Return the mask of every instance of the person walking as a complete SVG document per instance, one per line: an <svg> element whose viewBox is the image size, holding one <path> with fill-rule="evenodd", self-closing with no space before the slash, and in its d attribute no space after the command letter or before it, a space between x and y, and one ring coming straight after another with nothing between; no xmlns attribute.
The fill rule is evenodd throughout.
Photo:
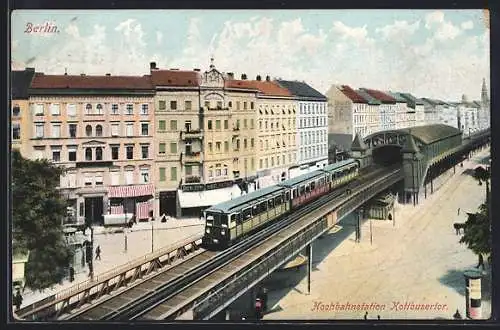
<svg viewBox="0 0 500 330"><path fill-rule="evenodd" d="M453 318L456 320L458 320L462 319L461 314L460 314L458 309L457 309L454 315L453 314Z"/></svg>
<svg viewBox="0 0 500 330"><path fill-rule="evenodd" d="M457 215L460 215L460 208L458 208L457 213Z"/></svg>
<svg viewBox="0 0 500 330"><path fill-rule="evenodd" d="M96 252L95 250L96 255L95 260L99 259L100 261L101 259L101 250L99 244L96 248Z"/></svg>
<svg viewBox="0 0 500 330"><path fill-rule="evenodd" d="M368 317L368 313L366 310L364 317L364 318L366 321Z"/></svg>
<svg viewBox="0 0 500 330"><path fill-rule="evenodd" d="M477 268L481 267L484 272L485 267L484 262L484 261L483 257L481 253L479 253L478 258L478 265L475 267Z"/></svg>
<svg viewBox="0 0 500 330"><path fill-rule="evenodd" d="M75 277L75 271L73 267L74 266L70 266L69 271L69 278L70 282L73 282L75 278L74 275Z"/></svg>
<svg viewBox="0 0 500 330"><path fill-rule="evenodd" d="M17 287L15 296L13 297L13 301L15 308L16 306L16 311L19 311L22 304L23 298L20 292L20 289L18 288Z"/></svg>

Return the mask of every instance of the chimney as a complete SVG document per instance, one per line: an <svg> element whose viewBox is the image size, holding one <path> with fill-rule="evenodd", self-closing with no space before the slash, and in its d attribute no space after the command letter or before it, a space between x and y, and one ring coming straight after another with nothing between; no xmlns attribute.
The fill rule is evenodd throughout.
<svg viewBox="0 0 500 330"><path fill-rule="evenodd" d="M261 81L261 76L259 75L257 75L256 78L257 81Z"/></svg>
<svg viewBox="0 0 500 330"><path fill-rule="evenodd" d="M247 79L247 75L246 74L242 74L241 76L241 80L246 80Z"/></svg>
<svg viewBox="0 0 500 330"><path fill-rule="evenodd" d="M228 72L227 75L230 80L234 79L234 73L232 72Z"/></svg>
<svg viewBox="0 0 500 330"><path fill-rule="evenodd" d="M150 62L150 70L156 70L157 69L156 62Z"/></svg>
<svg viewBox="0 0 500 330"><path fill-rule="evenodd" d="M193 71L198 72L202 71L198 68L194 68Z"/></svg>
<svg viewBox="0 0 500 330"><path fill-rule="evenodd" d="M86 76L86 74L82 73L79 75L82 77Z"/></svg>
<svg viewBox="0 0 500 330"><path fill-rule="evenodd" d="M270 77L268 74L266 77L266 81L270 82L268 81L270 81Z"/></svg>
<svg viewBox="0 0 500 330"><path fill-rule="evenodd" d="M171 71L179 71L179 69L177 68L170 68Z"/></svg>
<svg viewBox="0 0 500 330"><path fill-rule="evenodd" d="M111 76L111 74L110 73L106 73L106 76Z"/></svg>

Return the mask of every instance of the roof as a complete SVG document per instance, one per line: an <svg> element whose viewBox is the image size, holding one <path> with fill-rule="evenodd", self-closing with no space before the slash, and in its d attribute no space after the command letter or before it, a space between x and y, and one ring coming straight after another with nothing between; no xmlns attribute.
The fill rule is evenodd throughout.
<svg viewBox="0 0 500 330"><path fill-rule="evenodd" d="M225 88L248 89L258 90L261 94L271 96L284 96L289 97L293 95L289 90L284 88L280 86L275 82L268 81L246 80L227 80L225 84Z"/></svg>
<svg viewBox="0 0 500 330"><path fill-rule="evenodd" d="M396 101L393 97L382 92L377 90L364 88L362 88L360 89L366 91L369 95L383 103L396 103Z"/></svg>
<svg viewBox="0 0 500 330"><path fill-rule="evenodd" d="M359 133L357 133L352 143L351 148L352 151L362 151L367 149L367 147L361 138L360 139Z"/></svg>
<svg viewBox="0 0 500 330"><path fill-rule="evenodd" d="M323 171L330 172L345 165L356 163L356 161L352 159L346 159L348 160L344 160L330 164L326 166L321 169Z"/></svg>
<svg viewBox="0 0 500 330"><path fill-rule="evenodd" d="M424 105L424 103L419 99L413 96L412 94L408 93L399 93L402 97L408 100L413 105Z"/></svg>
<svg viewBox="0 0 500 330"><path fill-rule="evenodd" d="M442 105L446 105L447 103L443 101L435 99L425 98L421 98L422 101L427 103L431 105L431 106Z"/></svg>
<svg viewBox="0 0 500 330"><path fill-rule="evenodd" d="M409 128L401 129L395 131L401 132L405 132L420 140L426 144L431 144L436 141L452 136L461 135L461 131L454 127L442 124L432 124L434 125L417 126Z"/></svg>
<svg viewBox="0 0 500 330"><path fill-rule="evenodd" d="M205 211L220 212L224 212L224 213L233 211L237 210L239 206L245 204L249 201L257 199L274 193L279 191L284 188L274 185L261 189L257 190L247 194L225 202L219 203L221 204L214 205Z"/></svg>
<svg viewBox="0 0 500 330"><path fill-rule="evenodd" d="M304 82L295 81L279 80L275 80L280 86L285 88L289 90L293 95L298 97L315 99L323 101L327 100L326 96L322 94L311 86Z"/></svg>
<svg viewBox="0 0 500 330"><path fill-rule="evenodd" d="M368 104L373 105L380 105L381 103L379 100L373 97L365 91L363 90L356 90L356 93L364 98L368 103Z"/></svg>
<svg viewBox="0 0 500 330"><path fill-rule="evenodd" d="M392 97L396 100L396 102L402 103L406 103L409 101L400 94L402 93L389 91L385 93Z"/></svg>
<svg viewBox="0 0 500 330"><path fill-rule="evenodd" d="M342 85L340 88L341 92L349 98L355 103L367 103L367 100L360 95L349 86L347 85Z"/></svg>
<svg viewBox="0 0 500 330"><path fill-rule="evenodd" d="M129 90L148 90L153 88L151 81L150 76L99 76L81 75L77 76L73 75L46 75L42 73L36 73L31 85L31 89L75 89L110 90L118 90L122 89Z"/></svg>
<svg viewBox="0 0 500 330"><path fill-rule="evenodd" d="M313 178L321 174L321 172L316 170L284 181L283 181L278 184L280 186L288 187L293 186L300 183Z"/></svg>
<svg viewBox="0 0 500 330"><path fill-rule="evenodd" d="M401 151L404 152L417 153L420 151L418 147L417 147L413 138L413 135L408 135L408 137L406 140L405 144L402 149Z"/></svg>
<svg viewBox="0 0 500 330"><path fill-rule="evenodd" d="M151 81L154 86L162 86L197 87L199 84L201 78L199 73L195 71L168 70L151 70Z"/></svg>
<svg viewBox="0 0 500 330"><path fill-rule="evenodd" d="M27 68L22 71L12 71L11 78L11 99L28 99L29 95L28 91L34 75L35 75L35 68Z"/></svg>

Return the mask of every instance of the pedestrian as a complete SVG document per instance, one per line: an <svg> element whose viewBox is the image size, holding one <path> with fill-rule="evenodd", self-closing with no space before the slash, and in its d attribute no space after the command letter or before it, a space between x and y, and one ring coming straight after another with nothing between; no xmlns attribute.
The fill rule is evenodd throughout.
<svg viewBox="0 0 500 330"><path fill-rule="evenodd" d="M69 271L69 278L70 282L73 282L75 278L74 279L75 272L73 266L70 266Z"/></svg>
<svg viewBox="0 0 500 330"><path fill-rule="evenodd" d="M257 298L255 302L255 315L258 320L262 319L262 302L260 298Z"/></svg>
<svg viewBox="0 0 500 330"><path fill-rule="evenodd" d="M458 320L462 319L461 314L460 314L458 309L457 309L455 314L453 316L454 319Z"/></svg>
<svg viewBox="0 0 500 330"><path fill-rule="evenodd" d="M457 215L460 215L460 208L458 208Z"/></svg>
<svg viewBox="0 0 500 330"><path fill-rule="evenodd" d="M478 265L475 267L477 268L481 267L483 271L485 269L483 256L481 255L483 254L479 253L478 258Z"/></svg>
<svg viewBox="0 0 500 330"><path fill-rule="evenodd" d="M364 317L364 318L366 321L368 317L368 313L366 310Z"/></svg>
<svg viewBox="0 0 500 330"><path fill-rule="evenodd" d="M380 320L380 315L377 315L377 319Z"/></svg>
<svg viewBox="0 0 500 330"><path fill-rule="evenodd" d="M100 261L101 259L101 250L99 244L96 248L96 252L95 250L96 255L95 260L99 259Z"/></svg>
<svg viewBox="0 0 500 330"><path fill-rule="evenodd" d="M23 298L20 292L20 288L18 286L16 289L16 293L14 297L13 298L13 302L16 308L16 311L19 311L22 304Z"/></svg>

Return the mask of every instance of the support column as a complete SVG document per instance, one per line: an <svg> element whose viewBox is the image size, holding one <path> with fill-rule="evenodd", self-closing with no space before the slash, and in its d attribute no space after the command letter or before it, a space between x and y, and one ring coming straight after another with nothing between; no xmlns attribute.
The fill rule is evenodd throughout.
<svg viewBox="0 0 500 330"><path fill-rule="evenodd" d="M312 241L309 245L307 245L308 263L308 294L310 294L311 288L311 281L312 263L312 243L313 245Z"/></svg>
<svg viewBox="0 0 500 330"><path fill-rule="evenodd" d="M360 243L361 239L361 223L360 212L358 211L356 211L357 222L356 231L356 238L357 238L356 242L359 243Z"/></svg>
<svg viewBox="0 0 500 330"><path fill-rule="evenodd" d="M427 197L427 184L424 184L424 194L426 200Z"/></svg>

